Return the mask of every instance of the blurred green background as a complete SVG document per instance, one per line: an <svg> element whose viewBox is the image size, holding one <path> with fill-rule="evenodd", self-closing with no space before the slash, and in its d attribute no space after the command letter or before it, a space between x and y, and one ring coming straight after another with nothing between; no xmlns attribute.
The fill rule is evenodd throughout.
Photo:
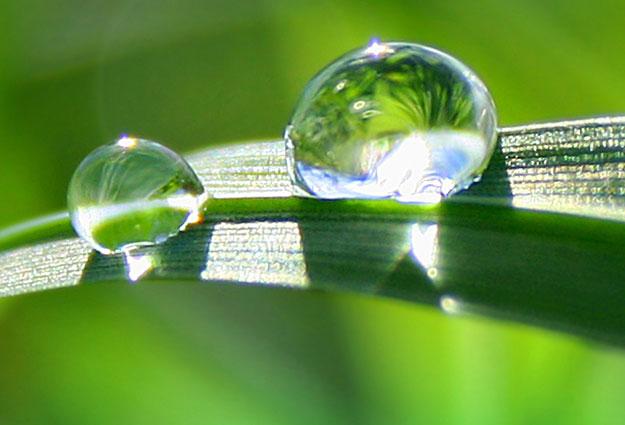
<svg viewBox="0 0 625 425"><path fill-rule="evenodd" d="M625 356L620 351L551 332L484 319L448 317L430 308L357 296L291 292L277 289L199 285L96 285L0 300L0 424L265 424L415 424L577 424L622 423L625 419ZM279 137L302 86L318 69L345 51L364 44L374 35L385 40L408 40L439 47L469 64L489 86L498 106L501 125L625 112L625 8L621 1L527 0L514 2L429 0L341 1L141 0L4 0L0 5L0 186L4 191L0 212L0 227L64 208L66 185L75 167L89 151L125 132L162 142L180 152L236 141Z"/></svg>

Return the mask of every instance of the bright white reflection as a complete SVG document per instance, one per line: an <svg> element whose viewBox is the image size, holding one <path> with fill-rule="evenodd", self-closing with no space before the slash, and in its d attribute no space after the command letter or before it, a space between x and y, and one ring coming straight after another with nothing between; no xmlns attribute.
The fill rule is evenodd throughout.
<svg viewBox="0 0 625 425"><path fill-rule="evenodd" d="M457 314L461 312L461 303L457 300L452 297L448 296L442 296L439 301L440 306L443 311L448 314Z"/></svg>
<svg viewBox="0 0 625 425"><path fill-rule="evenodd" d="M363 148L360 153L364 170L362 176L347 175L301 162L296 164L298 174L304 185L319 196L327 199L352 198L382 198L391 197L401 202L435 204L443 197L469 186L474 180L474 173L480 166L486 154L487 144L483 137L474 132L451 130L432 130L425 132L414 132L396 143L389 151L381 150L375 145Z"/></svg>
<svg viewBox="0 0 625 425"><path fill-rule="evenodd" d="M153 270L157 263L152 255L139 253L133 250L130 250L124 253L127 276L133 283L140 279L152 270Z"/></svg>
<svg viewBox="0 0 625 425"><path fill-rule="evenodd" d="M369 43L365 52L366 54L377 57L390 54L395 50L388 45L382 42L378 38L373 38Z"/></svg>
<svg viewBox="0 0 625 425"><path fill-rule="evenodd" d="M417 223L411 226L411 253L414 258L432 280L435 280L438 276L437 262L438 260L438 234L439 228L437 223Z"/></svg>
<svg viewBox="0 0 625 425"><path fill-rule="evenodd" d="M205 280L230 281L304 287L309 284L304 257L302 241L299 227L296 222L278 222L220 223L215 226L211 238L207 256L207 264L200 276Z"/></svg>
<svg viewBox="0 0 625 425"><path fill-rule="evenodd" d="M418 192L425 197L436 196L437 198L432 201L431 199L423 199L424 202L431 203L435 203L440 201L440 191L437 187L432 191L422 191L417 187L421 182L422 178L426 173L430 162L431 150L422 134L416 132L407 137L397 146L387 154L379 161L375 173L376 177L375 184L385 193L411 194Z"/></svg>
<svg viewBox="0 0 625 425"><path fill-rule="evenodd" d="M135 148L138 144L138 139L133 137L125 136L123 136L115 143L119 146L125 149L131 149Z"/></svg>

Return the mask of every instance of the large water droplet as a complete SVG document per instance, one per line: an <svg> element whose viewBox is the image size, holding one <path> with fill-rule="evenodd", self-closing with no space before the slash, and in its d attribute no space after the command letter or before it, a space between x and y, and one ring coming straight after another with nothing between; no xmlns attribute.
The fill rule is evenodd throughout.
<svg viewBox="0 0 625 425"><path fill-rule="evenodd" d="M155 142L128 137L123 137L113 144L100 147L87 156L73 175L68 191L68 206L73 226L78 234L97 250L106 254L130 250L134 247L162 242L189 224L200 220L200 209L204 200L204 188L195 173L185 160L169 149Z"/></svg>
<svg viewBox="0 0 625 425"><path fill-rule="evenodd" d="M380 198L391 197L404 202L434 202L468 186L480 178L496 146L496 114L492 99L484 85L471 70L457 60L435 49L408 43L382 43L374 40L368 47L348 53L325 68L310 81L296 107L285 134L289 170L298 194L326 198Z"/></svg>

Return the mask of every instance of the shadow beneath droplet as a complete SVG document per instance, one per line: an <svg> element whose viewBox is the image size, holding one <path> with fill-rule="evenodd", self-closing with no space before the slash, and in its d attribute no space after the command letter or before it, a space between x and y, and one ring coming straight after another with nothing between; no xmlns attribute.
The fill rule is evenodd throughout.
<svg viewBox="0 0 625 425"><path fill-rule="evenodd" d="M608 222L563 215L523 212L505 207L489 207L461 203L443 205L437 218L401 217L378 215L342 218L298 219L311 287L381 295L436 307L449 314L483 316L528 324L562 332L617 346L625 346L625 257L625 252L619 248L625 241L625 229L617 230ZM422 246L432 243L432 239L414 237L415 227L431 226L433 222L437 230L436 246ZM419 260L419 252L428 252L432 255L427 264Z"/></svg>
<svg viewBox="0 0 625 425"><path fill-rule="evenodd" d="M621 346L625 343L625 254L621 248L625 242L625 228L606 221L562 215L525 212L502 206L487 206L468 203L446 203L434 212L411 206L387 206L373 203L361 204L304 200L301 206L279 216L257 213L240 214L235 217L220 217L184 232L161 245L143 249L140 253L154 259L153 266L140 278L149 280L206 281L233 284L294 287L380 295L437 307L450 314L475 314L535 325ZM83 271L82 282L130 280L123 256L104 256L94 252Z"/></svg>
<svg viewBox="0 0 625 425"><path fill-rule="evenodd" d="M478 214L458 225L443 225L440 230L441 274L437 283L442 295L455 301L454 312L484 315L553 329L603 342L622 346L625 342L625 254L620 247L625 238L625 232L608 222L554 214L548 215L503 208L495 212Z"/></svg>
<svg viewBox="0 0 625 425"><path fill-rule="evenodd" d="M145 257L151 259L151 266L146 269L137 280L156 279L174 280L179 279L198 280L202 271L206 266L206 253L211 240L214 223L208 222L189 229L159 245L139 248L132 254L137 257ZM105 255L93 250L84 268L80 281L91 283L105 281L117 281L122 280L133 281L132 272L123 254Z"/></svg>
<svg viewBox="0 0 625 425"><path fill-rule="evenodd" d="M298 220L306 263L306 268L312 287L393 296L401 298L425 300L431 298L424 295L432 290L427 275L415 265L410 253L410 234L412 223L403 219L399 220L388 217L364 216L345 219L329 219L325 217L321 220L302 218ZM397 274L401 274L401 285L395 285L393 277Z"/></svg>
<svg viewBox="0 0 625 425"><path fill-rule="evenodd" d="M109 255L104 255L94 250L91 253L84 267L80 282L90 282L123 280L127 280L127 276L123 254Z"/></svg>
<svg viewBox="0 0 625 425"><path fill-rule="evenodd" d="M206 266L207 251L212 238L215 222L206 222L199 225L195 226L171 238L161 245L149 248L158 256L160 261L158 267L155 268L151 277L156 277L170 279L199 279L202 272Z"/></svg>

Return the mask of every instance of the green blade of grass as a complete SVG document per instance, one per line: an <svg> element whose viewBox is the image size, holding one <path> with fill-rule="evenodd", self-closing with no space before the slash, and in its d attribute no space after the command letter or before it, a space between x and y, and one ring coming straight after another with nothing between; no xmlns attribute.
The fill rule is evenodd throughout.
<svg viewBox="0 0 625 425"><path fill-rule="evenodd" d="M625 213L624 175L625 118L606 118L503 129L498 151L480 184L436 207L404 205L389 201L325 201L291 198L282 142L261 142L196 153L188 158L215 199L207 205L205 222L159 246L144 248L131 258L100 255L72 235L66 216L60 215L0 232L0 297L83 283L137 280L152 281L248 284L377 294L442 308L447 313L477 313L537 324L618 344L625 342L625 255L621 248L625 242Z"/></svg>

